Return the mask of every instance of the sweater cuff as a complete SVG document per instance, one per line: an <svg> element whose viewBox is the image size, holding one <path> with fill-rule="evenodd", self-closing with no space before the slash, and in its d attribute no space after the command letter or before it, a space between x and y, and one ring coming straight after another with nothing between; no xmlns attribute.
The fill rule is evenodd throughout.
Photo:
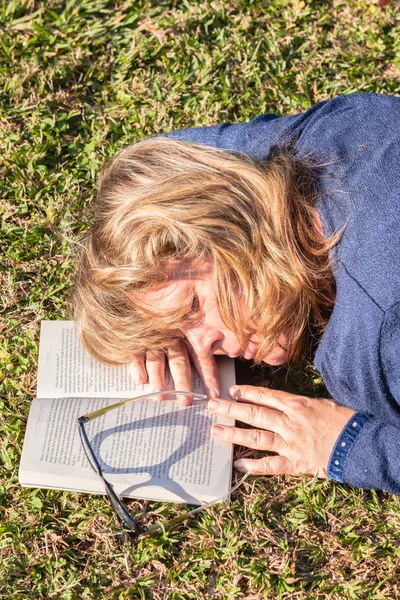
<svg viewBox="0 0 400 600"><path fill-rule="evenodd" d="M349 419L336 442L330 457L328 465L328 477L342 483L344 482L343 477L343 471L348 457L356 439L361 430L370 417L369 413L357 412Z"/></svg>

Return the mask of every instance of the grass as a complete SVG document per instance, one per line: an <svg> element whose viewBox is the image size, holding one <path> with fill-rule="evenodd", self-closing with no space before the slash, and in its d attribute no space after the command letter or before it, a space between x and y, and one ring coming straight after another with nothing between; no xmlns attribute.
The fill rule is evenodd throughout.
<svg viewBox="0 0 400 600"><path fill-rule="evenodd" d="M289 477L249 479L230 505L220 505L169 533L131 545L120 539L106 501L101 497L55 491L20 489L17 471L30 402L34 393L40 319L66 317L65 306L73 265L73 239L88 226L90 204L101 161L124 145L151 134L181 127L249 119L266 110L280 114L302 111L318 101L354 91L400 93L400 16L395 0L383 12L370 0L249 0L215 1L0 0L0 77L1 255L0 426L1 430L0 539L0 597L10 599L142 599L237 598L400 599L400 499L385 493L359 490L329 482ZM269 371L249 372L240 368L240 378L304 390L321 383L310 367L276 375ZM181 507L153 504L166 516L173 516Z"/></svg>

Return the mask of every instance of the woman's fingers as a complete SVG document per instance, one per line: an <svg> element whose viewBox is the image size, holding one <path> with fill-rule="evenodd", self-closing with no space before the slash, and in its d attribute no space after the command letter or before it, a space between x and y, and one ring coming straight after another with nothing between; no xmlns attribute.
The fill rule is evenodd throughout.
<svg viewBox="0 0 400 600"><path fill-rule="evenodd" d="M145 360L141 355L132 356L129 369L135 383L149 383L151 391L164 391L166 387L165 371L167 358L175 389L179 391L192 391L192 375L191 360L203 382L206 394L210 397L217 397L220 392L220 384L217 364L213 356L205 359L197 356L186 340L164 351L147 351ZM188 406L192 403L192 398L182 395L178 399L180 404Z"/></svg>
<svg viewBox="0 0 400 600"><path fill-rule="evenodd" d="M284 430L284 414L274 409L270 409L252 404L239 403L226 400L216 399L209 401L208 406L210 411L221 416L228 417L256 427L280 433Z"/></svg>
<svg viewBox="0 0 400 600"><path fill-rule="evenodd" d="M212 426L211 433L212 437L220 440L254 449L276 452L280 453L284 450L285 444L280 435L272 431L266 431L258 429L246 429L220 425L220 423Z"/></svg>
<svg viewBox="0 0 400 600"><path fill-rule="evenodd" d="M132 377L135 383L139 384L143 384L147 382L148 376L147 371L145 365L144 357L140 355L132 356L129 366L129 370Z"/></svg>
<svg viewBox="0 0 400 600"><path fill-rule="evenodd" d="M234 466L241 472L245 473L249 471L255 475L269 475L296 474L291 463L285 456L276 455L274 456L267 456L260 459L240 459L234 462Z"/></svg>
<svg viewBox="0 0 400 600"><path fill-rule="evenodd" d="M218 399L209 401L209 409L216 414L239 420L254 426L260 431L241 431L234 428L225 427L221 429L215 428L213 435L220 432L220 439L257 449L278 452L279 456L269 456L258 460L250 459L241 459L234 464L242 472L250 471L254 474L307 474L326 478L331 454L337 440L346 423L354 414L353 410L345 406L341 406L330 400L314 399L282 392L249 386L233 386L229 392L242 402L234 402Z"/></svg>
<svg viewBox="0 0 400 600"><path fill-rule="evenodd" d="M204 384L205 392L210 398L214 398L220 396L220 382L217 363L215 357L211 356L207 358L199 358L190 345L188 345L189 355L194 365Z"/></svg>
<svg viewBox="0 0 400 600"><path fill-rule="evenodd" d="M247 401L258 405L276 409L276 410L285 411L290 403L290 399L292 395L285 392L262 387L257 387L249 385L235 385L230 388L229 392L232 398L245 402Z"/></svg>
<svg viewBox="0 0 400 600"><path fill-rule="evenodd" d="M179 391L192 391L192 378L190 360L188 350L184 343L179 343L178 345L167 350L167 355L169 363L169 366L175 389ZM179 404L186 406L190 405L192 402L192 398L182 395L178 397Z"/></svg>
<svg viewBox="0 0 400 600"><path fill-rule="evenodd" d="M146 367L148 375L148 380L150 385L151 391L155 392L164 391L166 387L165 375L166 361L165 351L148 351L146 355Z"/></svg>

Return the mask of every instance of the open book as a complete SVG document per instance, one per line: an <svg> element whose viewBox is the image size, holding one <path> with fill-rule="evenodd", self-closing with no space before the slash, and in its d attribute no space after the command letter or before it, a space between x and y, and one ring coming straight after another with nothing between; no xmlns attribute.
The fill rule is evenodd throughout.
<svg viewBox="0 0 400 600"><path fill-rule="evenodd" d="M87 430L89 438L106 476L118 494L127 497L201 504L228 494L230 487L233 451L232 445L209 438L212 423L233 424L232 420L211 415L207 409L207 401L195 401L191 407L180 407L175 400L138 400L87 423ZM76 334L72 321L43 321L41 328L37 394L30 411L19 471L19 480L22 486L39 487L96 493L104 493L104 485L89 464L81 444L77 421L78 417L121 399L135 397L151 391L146 384L135 384L129 373L128 366L110 367L99 363L86 352ZM235 381L234 360L220 356L221 396L228 398L228 389ZM200 393L204 392L200 377L193 370L193 391ZM173 389L171 378L167 373L168 389Z"/></svg>

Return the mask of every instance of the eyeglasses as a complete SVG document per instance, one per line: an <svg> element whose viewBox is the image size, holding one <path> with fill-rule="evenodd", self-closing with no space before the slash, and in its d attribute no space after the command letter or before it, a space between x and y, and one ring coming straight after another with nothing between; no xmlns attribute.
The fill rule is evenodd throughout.
<svg viewBox="0 0 400 600"><path fill-rule="evenodd" d="M115 491L111 483L105 479L103 470L90 442L85 427L87 423L103 416L111 411L133 402L140 400L167 397L176 399L183 396L189 397L195 400L206 400L207 396L200 394L190 392L172 391L162 391L164 392L151 393L124 400L78 417L79 432L83 448L86 456L92 468L102 480L108 498L111 506L120 524L129 535L133 539L145 534L151 534L159 532L169 528L189 518L193 515L229 497L231 493L235 492L251 473L247 472L239 481L228 493L212 501L171 519L163 521L153 524L145 525L141 523L130 514Z"/></svg>

